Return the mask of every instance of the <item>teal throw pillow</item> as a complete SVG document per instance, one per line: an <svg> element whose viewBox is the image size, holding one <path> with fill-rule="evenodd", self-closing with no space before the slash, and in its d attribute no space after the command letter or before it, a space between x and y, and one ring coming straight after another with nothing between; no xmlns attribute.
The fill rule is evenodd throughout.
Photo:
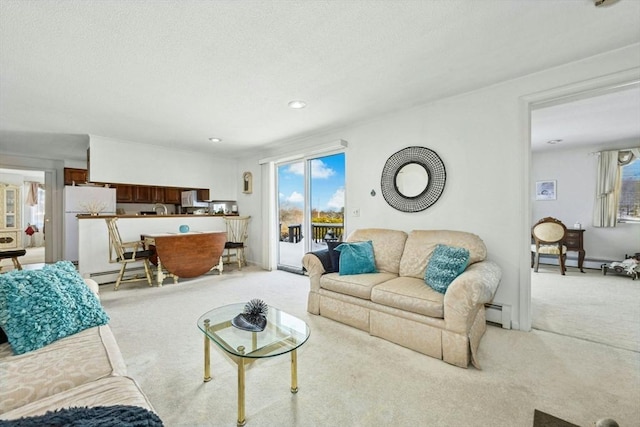
<svg viewBox="0 0 640 427"><path fill-rule="evenodd" d="M451 283L457 277L465 270L468 264L470 255L468 250L464 248L454 247L439 244L436 247L428 264L425 274L425 283L438 292L444 294Z"/></svg>
<svg viewBox="0 0 640 427"><path fill-rule="evenodd" d="M340 252L339 265L339 275L351 275L369 273L376 273L376 270L373 246L371 241L366 241L364 242L342 243L335 248L335 250Z"/></svg>
<svg viewBox="0 0 640 427"><path fill-rule="evenodd" d="M107 324L109 320L98 299L80 276L71 262L62 261L52 265L46 265L42 270L14 270L0 275L0 326L5 331L14 354L22 354L45 346L57 340L95 326Z"/></svg>

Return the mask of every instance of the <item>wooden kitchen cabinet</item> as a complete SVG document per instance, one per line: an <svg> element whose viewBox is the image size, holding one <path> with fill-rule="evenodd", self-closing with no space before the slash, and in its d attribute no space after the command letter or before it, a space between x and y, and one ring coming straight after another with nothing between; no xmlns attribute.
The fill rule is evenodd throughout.
<svg viewBox="0 0 640 427"><path fill-rule="evenodd" d="M139 203L152 203L151 189L153 189L149 186L133 186L134 194L134 202Z"/></svg>
<svg viewBox="0 0 640 427"><path fill-rule="evenodd" d="M88 171L84 169L70 168L64 168L64 185L69 185L86 183L88 180Z"/></svg>
<svg viewBox="0 0 640 427"><path fill-rule="evenodd" d="M129 203L134 202L133 185L125 184L116 184L116 202Z"/></svg>
<svg viewBox="0 0 640 427"><path fill-rule="evenodd" d="M127 184L115 184L111 186L116 187L116 199L118 203L157 203L174 204L179 205L182 201L181 199L182 191L189 190L178 187L169 187L151 186ZM197 197L198 201L210 201L210 193L209 189L197 189Z"/></svg>
<svg viewBox="0 0 640 427"><path fill-rule="evenodd" d="M180 204L181 202L181 188L173 187L165 187L164 190L164 203L173 204Z"/></svg>
<svg viewBox="0 0 640 427"><path fill-rule="evenodd" d="M151 187L151 202L154 203L165 203L165 188L163 187Z"/></svg>

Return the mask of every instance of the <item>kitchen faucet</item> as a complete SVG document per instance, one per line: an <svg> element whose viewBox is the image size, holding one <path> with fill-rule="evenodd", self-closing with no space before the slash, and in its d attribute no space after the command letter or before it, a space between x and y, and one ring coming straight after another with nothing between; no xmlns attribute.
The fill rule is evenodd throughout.
<svg viewBox="0 0 640 427"><path fill-rule="evenodd" d="M154 212L155 210L157 214L157 208L161 208L163 209L163 213L160 214L163 215L167 215L168 211L166 205L165 205L161 203L156 203L154 206Z"/></svg>

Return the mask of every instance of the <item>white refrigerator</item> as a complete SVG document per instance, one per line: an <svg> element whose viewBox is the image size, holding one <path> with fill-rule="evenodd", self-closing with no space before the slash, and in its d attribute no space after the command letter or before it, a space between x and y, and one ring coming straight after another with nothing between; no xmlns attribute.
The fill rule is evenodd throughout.
<svg viewBox="0 0 640 427"><path fill-rule="evenodd" d="M64 259L74 262L78 262L78 220L77 216L80 214L90 214L92 210L99 211L99 215L114 215L116 211L116 189L96 186L65 186L64 193L65 218L64 229L65 240L64 251Z"/></svg>

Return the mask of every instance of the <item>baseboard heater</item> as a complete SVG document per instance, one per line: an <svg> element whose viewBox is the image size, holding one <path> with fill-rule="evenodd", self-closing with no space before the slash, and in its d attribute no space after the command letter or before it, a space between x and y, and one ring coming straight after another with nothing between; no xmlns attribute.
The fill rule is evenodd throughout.
<svg viewBox="0 0 640 427"><path fill-rule="evenodd" d="M486 312L486 318L488 322L494 323L500 325L505 329L511 329L511 306L509 305L497 303L491 303L485 304Z"/></svg>
<svg viewBox="0 0 640 427"><path fill-rule="evenodd" d="M607 260L595 258L585 258L583 262L583 268L594 269L600 270L602 265L612 262L611 260ZM557 255L540 254L540 265L552 265L557 266L559 265ZM578 258L574 256L568 255L566 259L566 267L577 267L578 263Z"/></svg>
<svg viewBox="0 0 640 427"><path fill-rule="evenodd" d="M106 271L89 273L88 277L94 280L99 284L112 283L116 281L119 274L121 270L113 270L109 271ZM126 278L134 274L139 275L144 280L145 272L143 267L129 267L126 271ZM152 278L154 277L155 271L152 271Z"/></svg>

